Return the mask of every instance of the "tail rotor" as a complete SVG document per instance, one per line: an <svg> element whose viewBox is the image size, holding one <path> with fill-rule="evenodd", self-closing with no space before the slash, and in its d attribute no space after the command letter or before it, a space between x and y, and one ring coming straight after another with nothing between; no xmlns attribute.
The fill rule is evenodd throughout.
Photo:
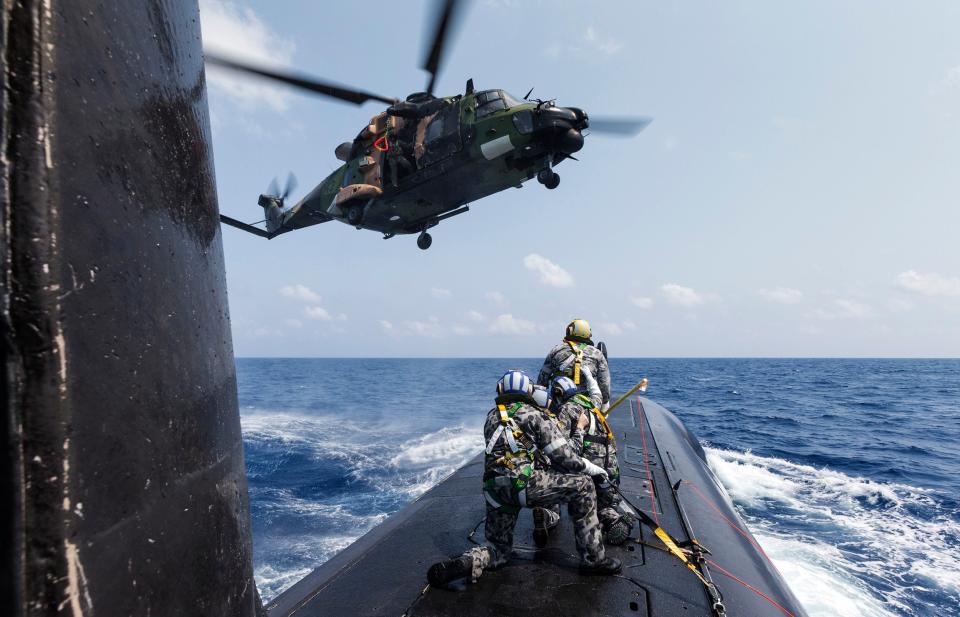
<svg viewBox="0 0 960 617"><path fill-rule="evenodd" d="M285 200L292 192L296 187L297 183L296 178L293 173L289 173L287 178L286 185L281 193L279 187L276 177L272 180L265 194L261 194L258 200L258 204L264 208L264 216L268 232L272 233L281 227L284 210L284 204Z"/></svg>

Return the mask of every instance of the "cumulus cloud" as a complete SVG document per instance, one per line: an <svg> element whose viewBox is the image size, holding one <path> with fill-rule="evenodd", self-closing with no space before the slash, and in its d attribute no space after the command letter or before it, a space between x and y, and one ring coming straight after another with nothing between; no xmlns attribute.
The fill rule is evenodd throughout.
<svg viewBox="0 0 960 617"><path fill-rule="evenodd" d="M529 270L537 274L541 283L551 286L561 288L571 287L575 284L572 275L564 269L541 255L534 253L524 257L524 266Z"/></svg>
<svg viewBox="0 0 960 617"><path fill-rule="evenodd" d="M310 319L322 321L330 321L334 319L327 310L320 306L308 306L304 308L304 314Z"/></svg>
<svg viewBox="0 0 960 617"><path fill-rule="evenodd" d="M603 322L599 324L600 328L599 331L604 335L615 336L623 334L624 330L620 325L614 322Z"/></svg>
<svg viewBox="0 0 960 617"><path fill-rule="evenodd" d="M803 297L803 293L799 290L785 287L778 287L771 289L762 289L758 290L759 295L770 302L785 304L795 304L801 301Z"/></svg>
<svg viewBox="0 0 960 617"><path fill-rule="evenodd" d="M485 321L486 317L481 313L475 310L471 310L467 312L467 317L470 321L477 322L481 322Z"/></svg>
<svg viewBox="0 0 960 617"><path fill-rule="evenodd" d="M668 283L661 286L661 291L666 300L672 304L687 307L691 307L699 305L704 302L704 297L693 289L674 283Z"/></svg>
<svg viewBox="0 0 960 617"><path fill-rule="evenodd" d="M294 285L281 287L279 291L282 296L307 302L318 303L321 301L321 297L308 287L301 284Z"/></svg>
<svg viewBox="0 0 960 617"><path fill-rule="evenodd" d="M619 52L623 46L620 41L610 36L603 34L591 25L586 28L584 35L584 42L587 47L605 55L613 55Z"/></svg>
<svg viewBox="0 0 960 617"><path fill-rule="evenodd" d="M631 297L631 303L639 308L647 310L652 308L654 303L652 298L639 296Z"/></svg>
<svg viewBox="0 0 960 617"><path fill-rule="evenodd" d="M536 333L536 326L533 322L514 317L512 314L502 314L497 316L489 328L490 333L513 335L530 335Z"/></svg>
<svg viewBox="0 0 960 617"><path fill-rule="evenodd" d="M440 337L442 332L438 317L431 317L426 321L413 320L404 322L404 325L408 333L419 336L432 337Z"/></svg>
<svg viewBox="0 0 960 617"><path fill-rule="evenodd" d="M386 320L379 320L379 323L382 329L389 332L393 330L394 329L394 325L390 321Z"/></svg>
<svg viewBox="0 0 960 617"><path fill-rule="evenodd" d="M817 319L828 321L837 320L862 319L872 315L872 309L867 305L848 299L836 299L826 307L816 309L813 314Z"/></svg>
<svg viewBox="0 0 960 617"><path fill-rule="evenodd" d="M450 290L442 288L435 288L431 288L430 293L433 298L439 299L443 299L450 298L452 294Z"/></svg>
<svg viewBox="0 0 960 617"><path fill-rule="evenodd" d="M960 296L960 278L943 276L936 273L922 274L911 269L900 274L896 278L897 285L906 290L928 296L942 296L953 297Z"/></svg>
<svg viewBox="0 0 960 617"><path fill-rule="evenodd" d="M241 6L230 0L200 0L200 9L202 36L205 50L229 58L265 67L285 67L290 65L295 47L293 42L272 31L251 8ZM265 105L276 111L283 111L289 106L290 90L280 89L266 81L242 77L236 72L217 67L208 66L208 82L212 88L225 95L242 107L249 108Z"/></svg>
<svg viewBox="0 0 960 617"><path fill-rule="evenodd" d="M490 291L485 294L486 299L495 305L499 307L505 307L508 303L505 297L501 292L497 291Z"/></svg>

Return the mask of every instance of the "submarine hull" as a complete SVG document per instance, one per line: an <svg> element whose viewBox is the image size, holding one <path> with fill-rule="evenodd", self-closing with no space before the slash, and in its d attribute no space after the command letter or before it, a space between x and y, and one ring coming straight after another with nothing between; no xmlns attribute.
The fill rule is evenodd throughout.
<svg viewBox="0 0 960 617"><path fill-rule="evenodd" d="M664 548L647 527L636 528L626 545L606 548L608 553L624 562L620 577L585 577L578 574L578 561L571 522L565 512L546 549L536 549L532 541L532 517L527 509L520 512L511 562L498 570L485 572L477 583L456 582L451 588L435 589L427 585L425 572L431 564L483 543L484 501L480 492L483 463L482 454L267 604L270 617L336 615L518 615L615 615L708 617L716 615L710 595L697 577ZM736 512L727 493L707 465L701 446L673 414L647 398L637 398L610 415L617 441L623 494L679 541L695 538L712 552L703 568L721 591L727 614L739 617L802 616L806 614L774 566Z"/></svg>
<svg viewBox="0 0 960 617"><path fill-rule="evenodd" d="M123 0L13 0L3 2L1 47L3 54L2 189L2 239L3 407L0 416L0 613L6 616L254 615L258 601L252 577L251 533L210 138L197 0L130 2Z"/></svg>

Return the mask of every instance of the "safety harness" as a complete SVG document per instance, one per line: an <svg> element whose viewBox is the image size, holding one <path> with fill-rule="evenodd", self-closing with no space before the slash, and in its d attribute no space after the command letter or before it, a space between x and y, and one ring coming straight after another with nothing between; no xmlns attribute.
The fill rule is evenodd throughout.
<svg viewBox="0 0 960 617"><path fill-rule="evenodd" d="M583 350L588 344L584 342L578 342L570 340L566 340L566 342L570 347L574 354L573 380L576 385L580 386L581 370Z"/></svg>
<svg viewBox="0 0 960 617"><path fill-rule="evenodd" d="M509 408L503 404L498 404L500 423L488 442L485 451L487 455L492 454L502 441L506 447L504 454L496 459L495 463L508 469L517 475L498 475L484 479L483 490L485 499L493 506L509 513L517 513L525 503L525 490L533 469L533 464L537 457L538 449L536 445L523 431L513 416L522 406L523 402L515 402ZM497 496L497 489L508 488L516 503L503 503Z"/></svg>

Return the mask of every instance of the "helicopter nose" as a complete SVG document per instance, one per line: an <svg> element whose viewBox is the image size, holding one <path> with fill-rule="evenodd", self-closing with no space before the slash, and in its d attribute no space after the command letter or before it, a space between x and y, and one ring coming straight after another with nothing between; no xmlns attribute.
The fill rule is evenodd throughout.
<svg viewBox="0 0 960 617"><path fill-rule="evenodd" d="M583 147L584 139L581 131L588 126L587 114L578 108L548 106L539 110L537 128L540 137L548 148L557 152L569 155L578 151Z"/></svg>

